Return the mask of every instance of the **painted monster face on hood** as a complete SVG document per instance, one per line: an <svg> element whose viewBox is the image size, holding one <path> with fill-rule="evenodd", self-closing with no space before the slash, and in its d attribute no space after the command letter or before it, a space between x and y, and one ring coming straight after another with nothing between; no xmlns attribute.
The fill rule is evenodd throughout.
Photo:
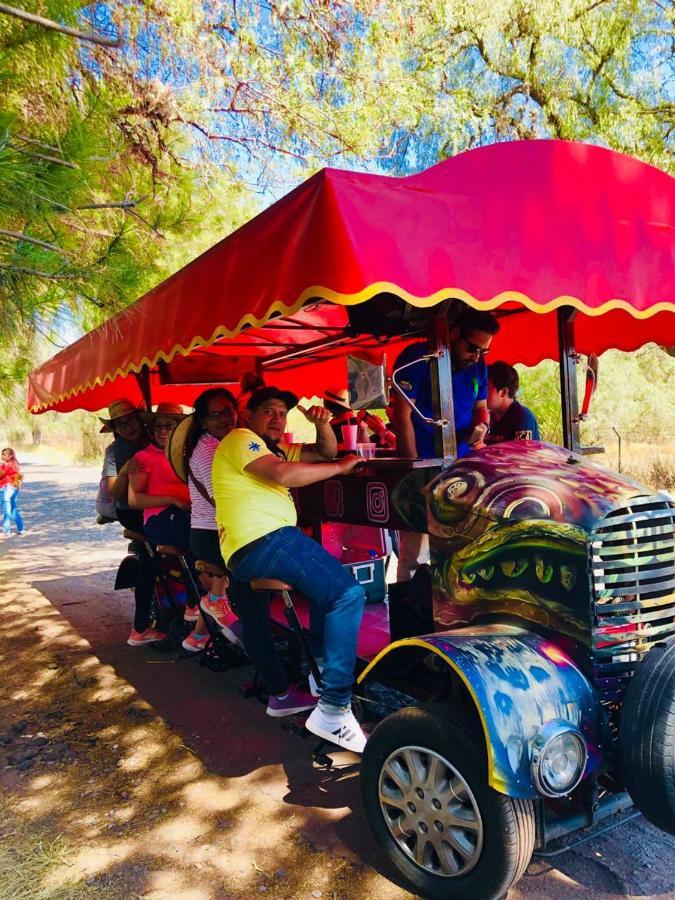
<svg viewBox="0 0 675 900"><path fill-rule="evenodd" d="M428 521L434 559L434 590L436 618L440 625L467 622L479 616L506 614L554 627L579 639L588 630L588 577L586 573L586 543L589 530L610 510L645 491L640 486L558 447L538 442L507 442L472 454L442 472L428 487Z"/></svg>

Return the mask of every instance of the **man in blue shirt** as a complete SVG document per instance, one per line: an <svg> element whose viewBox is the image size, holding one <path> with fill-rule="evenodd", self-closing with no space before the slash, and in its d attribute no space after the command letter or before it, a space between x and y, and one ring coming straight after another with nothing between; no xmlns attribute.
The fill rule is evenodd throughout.
<svg viewBox="0 0 675 900"><path fill-rule="evenodd" d="M490 432L487 438L487 443L496 443L514 440L540 440L540 435L538 425L534 414L515 399L519 388L519 377L515 368L502 361L497 361L488 367L488 386L487 403L490 414Z"/></svg>
<svg viewBox="0 0 675 900"><path fill-rule="evenodd" d="M499 323L492 313L467 308L459 320L451 324L450 335L453 398L458 457L466 455L471 449L482 445L488 429L489 417L487 406L487 371L484 358L489 351L493 337L499 330ZM397 449L400 456L411 458L431 458L435 457L433 424L423 419L433 419L429 360L423 358L429 353L426 342L419 342L406 348L394 362L395 378L398 389L394 396L393 424L397 439ZM428 560L429 552L428 535L409 532L400 532L397 581L409 581L420 564ZM401 394L405 395L422 415L417 414Z"/></svg>

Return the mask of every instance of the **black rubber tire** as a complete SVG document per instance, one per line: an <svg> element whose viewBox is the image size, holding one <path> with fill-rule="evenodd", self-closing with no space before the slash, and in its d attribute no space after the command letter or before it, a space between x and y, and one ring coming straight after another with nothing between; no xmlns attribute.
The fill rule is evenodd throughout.
<svg viewBox="0 0 675 900"><path fill-rule="evenodd" d="M623 774L626 787L636 806L649 821L664 831L675 834L675 637L654 646L640 663L626 690L621 716L620 741Z"/></svg>
<svg viewBox="0 0 675 900"><path fill-rule="evenodd" d="M483 738L450 714L439 715L424 709L409 707L397 711L386 718L378 725L368 740L361 762L361 790L366 816L376 841L405 881L407 887L421 897L442 900L457 898L476 900L491 900L502 897L525 872L533 853L535 837L534 807L532 801L509 798L495 791L488 785L486 755ZM481 815L484 832L482 852L475 866L466 875L452 878L437 875L417 865L398 845L390 833L379 803L379 782L382 766L392 752L406 744L435 751L447 759L461 774L473 793Z"/></svg>

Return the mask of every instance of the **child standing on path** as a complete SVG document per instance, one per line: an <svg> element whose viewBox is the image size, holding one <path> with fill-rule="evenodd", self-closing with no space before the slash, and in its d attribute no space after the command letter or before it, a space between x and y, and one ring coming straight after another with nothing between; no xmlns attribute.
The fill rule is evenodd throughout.
<svg viewBox="0 0 675 900"><path fill-rule="evenodd" d="M24 534L24 524L18 508L18 495L22 477L17 459L12 448L4 448L1 453L0 472L0 497L2 501L2 532L4 537L10 536L12 521L16 526L18 534Z"/></svg>

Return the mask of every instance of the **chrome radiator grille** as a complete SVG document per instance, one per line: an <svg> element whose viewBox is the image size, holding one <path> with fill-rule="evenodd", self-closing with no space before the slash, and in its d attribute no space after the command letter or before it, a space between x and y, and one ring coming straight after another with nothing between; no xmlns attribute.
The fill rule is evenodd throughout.
<svg viewBox="0 0 675 900"><path fill-rule="evenodd" d="M611 720L619 709L625 688L638 662L654 644L675 634L675 504L663 497L640 496L631 501L630 505L610 512L598 524L589 537L589 559L594 599L592 645L595 682L601 701L608 709Z"/></svg>

